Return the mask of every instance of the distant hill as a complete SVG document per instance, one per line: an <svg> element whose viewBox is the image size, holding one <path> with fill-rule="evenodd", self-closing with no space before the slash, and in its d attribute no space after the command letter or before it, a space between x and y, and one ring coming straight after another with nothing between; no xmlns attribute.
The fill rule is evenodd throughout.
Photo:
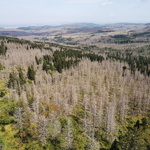
<svg viewBox="0 0 150 150"><path fill-rule="evenodd" d="M150 32L150 26L146 27L142 30L145 32Z"/></svg>
<svg viewBox="0 0 150 150"><path fill-rule="evenodd" d="M46 33L31 33L23 31L0 31L0 35L3 36L15 36L13 37L22 36L26 36L34 35L39 36L48 34Z"/></svg>
<svg viewBox="0 0 150 150"><path fill-rule="evenodd" d="M120 23L114 23L117 25L142 25L144 23L132 23L126 22L122 22Z"/></svg>
<svg viewBox="0 0 150 150"><path fill-rule="evenodd" d="M139 30L135 30L133 33L133 36L140 37L150 37L150 26L148 26Z"/></svg>
<svg viewBox="0 0 150 150"><path fill-rule="evenodd" d="M150 26L150 23L147 23L144 25L149 26Z"/></svg>
<svg viewBox="0 0 150 150"><path fill-rule="evenodd" d="M72 24L68 24L59 26L60 27L68 27L81 28L86 27L84 28L89 28L100 27L100 25L92 23L76 23Z"/></svg>
<svg viewBox="0 0 150 150"><path fill-rule="evenodd" d="M54 26L49 26L45 25L47 26L34 26L24 27L20 27L16 29L23 30L43 30L52 28Z"/></svg>
<svg viewBox="0 0 150 150"><path fill-rule="evenodd" d="M56 26L51 26L47 25L43 26L36 26L22 27L17 28L17 29L22 30L30 31L31 30L36 30L36 31L49 29L54 28L64 27L71 28L89 28L100 27L100 25L92 23L75 23L73 24L68 24Z"/></svg>

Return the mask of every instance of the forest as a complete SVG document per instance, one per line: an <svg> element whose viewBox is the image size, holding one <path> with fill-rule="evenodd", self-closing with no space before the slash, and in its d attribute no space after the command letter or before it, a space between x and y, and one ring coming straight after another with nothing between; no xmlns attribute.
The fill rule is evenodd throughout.
<svg viewBox="0 0 150 150"><path fill-rule="evenodd" d="M136 48L115 49L106 47L104 48L99 48L93 45L89 46L76 46L72 47L54 43L32 41L11 37L0 36L0 149L5 150L83 150L150 150L150 45L143 46ZM131 40L127 36L120 35L112 37L118 40L123 37L125 41Z"/></svg>

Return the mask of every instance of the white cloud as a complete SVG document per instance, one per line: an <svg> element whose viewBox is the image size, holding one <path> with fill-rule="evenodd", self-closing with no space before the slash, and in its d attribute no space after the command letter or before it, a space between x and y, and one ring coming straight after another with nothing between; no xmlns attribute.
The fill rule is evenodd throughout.
<svg viewBox="0 0 150 150"><path fill-rule="evenodd" d="M114 3L111 1L107 1L102 3L103 6L112 5Z"/></svg>

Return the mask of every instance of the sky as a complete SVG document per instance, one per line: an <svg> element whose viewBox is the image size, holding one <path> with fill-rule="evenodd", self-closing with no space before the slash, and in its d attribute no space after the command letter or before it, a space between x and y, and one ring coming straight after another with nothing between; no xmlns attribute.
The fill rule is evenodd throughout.
<svg viewBox="0 0 150 150"><path fill-rule="evenodd" d="M99 24L116 23L124 22L137 23L150 23L150 0L0 0L0 27L5 26L17 26L40 25L54 25L74 23L82 23L80 22L89 23L95 23Z"/></svg>

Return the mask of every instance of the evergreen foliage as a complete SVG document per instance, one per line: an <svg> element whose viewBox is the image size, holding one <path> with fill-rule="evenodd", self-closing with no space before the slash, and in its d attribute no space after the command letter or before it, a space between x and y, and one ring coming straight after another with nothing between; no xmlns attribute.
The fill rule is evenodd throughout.
<svg viewBox="0 0 150 150"><path fill-rule="evenodd" d="M52 60L51 56L47 55L44 55L43 58L43 64L42 69L46 71L47 72L49 70L53 70L51 71L55 70L55 69L52 64Z"/></svg>
<svg viewBox="0 0 150 150"><path fill-rule="evenodd" d="M150 76L150 57L144 56L138 55L140 56L134 56L133 53L128 53L117 52L113 53L108 53L107 57L108 55L108 59L109 58L113 60L115 60L123 62L127 62L130 68L128 69L130 69L132 74L136 74L135 73L136 70L141 72L141 73L145 75ZM123 68L123 72L125 72L126 68Z"/></svg>
<svg viewBox="0 0 150 150"><path fill-rule="evenodd" d="M39 60L37 56L35 56L36 64L39 65L40 65L42 61L41 57Z"/></svg>
<svg viewBox="0 0 150 150"><path fill-rule="evenodd" d="M4 45L4 41L1 41L0 48L0 55L6 55L7 49L8 48Z"/></svg>
<svg viewBox="0 0 150 150"><path fill-rule="evenodd" d="M29 66L28 67L27 75L28 79L35 81L35 77L36 71L34 69L33 65Z"/></svg>
<svg viewBox="0 0 150 150"><path fill-rule="evenodd" d="M19 90L20 87L18 86L23 86L26 82L26 80L24 76L22 68L18 67L20 68L17 68L17 70L12 70L14 71L10 72L9 76L8 85L7 83L8 88L15 88L13 89L18 88Z"/></svg>
<svg viewBox="0 0 150 150"><path fill-rule="evenodd" d="M17 86L18 80L17 72L16 72L13 70L9 75L8 87L11 88L15 88L16 84Z"/></svg>
<svg viewBox="0 0 150 150"><path fill-rule="evenodd" d="M19 74L19 81L21 86L25 84L26 82L22 69L23 68L19 68L18 70Z"/></svg>
<svg viewBox="0 0 150 150"><path fill-rule="evenodd" d="M65 50L63 51L56 51L53 53L53 57L49 56L47 55L43 56L43 71L44 69L47 73L48 70L54 71L52 70L56 70L60 73L61 73L63 69L68 69L72 66L76 66L78 63L78 62L82 60L82 58L88 58L92 61L94 61L103 62L101 61L105 59L102 56L94 54L88 53L87 55L85 52L85 54L80 51L76 50Z"/></svg>
<svg viewBox="0 0 150 150"><path fill-rule="evenodd" d="M23 45L23 44L27 44L31 47L30 48L35 49L36 48L40 49L44 48L44 47L43 43L37 42L31 42L27 40L15 38L14 37L10 37L0 36L1 41L2 40L6 40L8 44L9 43L17 43ZM5 54L7 50L7 47L4 47L3 41L0 46L0 54L3 53L1 54ZM27 51L29 48L29 47L27 47Z"/></svg>
<svg viewBox="0 0 150 150"><path fill-rule="evenodd" d="M147 118L142 118L141 120L137 120L135 124L134 123L133 127L129 126L126 127L127 130L125 134L124 135L121 131L121 134L118 139L118 142L115 138L115 141L113 142L111 147L110 150L132 150L130 149L138 150L140 148L142 150L148 150L150 142L149 144L149 142L147 143L150 139L149 131L149 127L148 123L149 125Z"/></svg>

